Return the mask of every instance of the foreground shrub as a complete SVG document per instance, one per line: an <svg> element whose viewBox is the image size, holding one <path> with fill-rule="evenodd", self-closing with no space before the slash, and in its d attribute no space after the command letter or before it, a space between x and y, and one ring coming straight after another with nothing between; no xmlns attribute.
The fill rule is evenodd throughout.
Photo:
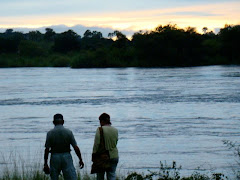
<svg viewBox="0 0 240 180"><path fill-rule="evenodd" d="M237 142L233 142L228 140L224 140L223 142L232 152L233 150L234 155L236 158L237 168L235 169L233 169L235 175L238 180L240 179L240 144Z"/></svg>

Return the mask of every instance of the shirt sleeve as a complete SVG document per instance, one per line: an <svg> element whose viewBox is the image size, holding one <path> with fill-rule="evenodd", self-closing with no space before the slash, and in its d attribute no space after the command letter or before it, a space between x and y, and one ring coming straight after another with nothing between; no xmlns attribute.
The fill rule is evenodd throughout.
<svg viewBox="0 0 240 180"><path fill-rule="evenodd" d="M71 131L70 138L70 143L73 147L78 145L77 144L77 143L74 136L72 132Z"/></svg>
<svg viewBox="0 0 240 180"><path fill-rule="evenodd" d="M93 153L96 153L98 149L100 142L100 136L99 127L96 131L94 142L93 151Z"/></svg>

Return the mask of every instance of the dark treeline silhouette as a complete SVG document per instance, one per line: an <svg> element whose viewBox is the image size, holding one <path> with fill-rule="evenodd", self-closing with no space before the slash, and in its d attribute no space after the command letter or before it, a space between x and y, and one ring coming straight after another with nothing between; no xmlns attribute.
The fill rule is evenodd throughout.
<svg viewBox="0 0 240 180"><path fill-rule="evenodd" d="M81 36L71 30L61 33L56 33L52 28L45 28L46 32L42 33L38 31L31 31L27 33L16 32L12 29L7 29L4 33L0 33L0 67L65 67L80 68L103 67L177 67L189 66L212 65L240 64L240 25L226 25L220 30L218 34L208 31L207 27L203 27L203 34L197 33L196 29L191 27L183 29L179 28L175 25L169 25L164 26L160 25L152 31L140 31L134 34L130 41L124 34L119 31L114 31L113 33L109 33L108 38L104 38L101 32L88 30Z"/></svg>

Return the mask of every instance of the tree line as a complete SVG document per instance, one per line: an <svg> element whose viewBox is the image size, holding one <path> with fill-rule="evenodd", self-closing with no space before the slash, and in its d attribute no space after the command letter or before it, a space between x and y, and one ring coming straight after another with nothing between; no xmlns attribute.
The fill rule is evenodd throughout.
<svg viewBox="0 0 240 180"><path fill-rule="evenodd" d="M7 29L4 33L0 33L0 67L61 67L84 68L107 67L178 67L191 66L214 65L240 64L240 25L226 25L216 34L204 27L202 34L198 33L194 27L188 27L184 29L180 28L175 25L168 24L164 26L160 25L151 31L141 31L134 33L129 40L121 31L116 31L109 33L107 38L102 36L102 32L87 30L82 37L72 30L70 30L60 33L56 33L52 28L46 28L44 33L37 31L31 31L27 33L16 32L12 29Z"/></svg>

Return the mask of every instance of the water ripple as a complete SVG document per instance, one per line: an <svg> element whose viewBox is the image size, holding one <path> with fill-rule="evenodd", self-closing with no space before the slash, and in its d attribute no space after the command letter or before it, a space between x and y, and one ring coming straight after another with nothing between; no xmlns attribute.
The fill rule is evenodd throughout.
<svg viewBox="0 0 240 180"><path fill-rule="evenodd" d="M96 105L107 104L128 103L141 103L141 102L145 103L149 102L150 103L167 103L188 102L210 102L217 103L219 102L240 103L240 94L224 95L226 96L218 95L197 95L187 96L189 95L181 96L166 96L155 94L153 95L138 96L124 97L95 97L91 99L85 99L87 98L79 99L71 99L73 98L67 99L68 98L60 99L62 98L57 99L41 100L43 101L35 100L31 99L30 101L23 99L19 99L21 98L14 99L0 100L0 106L22 105L41 105L39 106L46 105L58 105L79 104L86 104Z"/></svg>

